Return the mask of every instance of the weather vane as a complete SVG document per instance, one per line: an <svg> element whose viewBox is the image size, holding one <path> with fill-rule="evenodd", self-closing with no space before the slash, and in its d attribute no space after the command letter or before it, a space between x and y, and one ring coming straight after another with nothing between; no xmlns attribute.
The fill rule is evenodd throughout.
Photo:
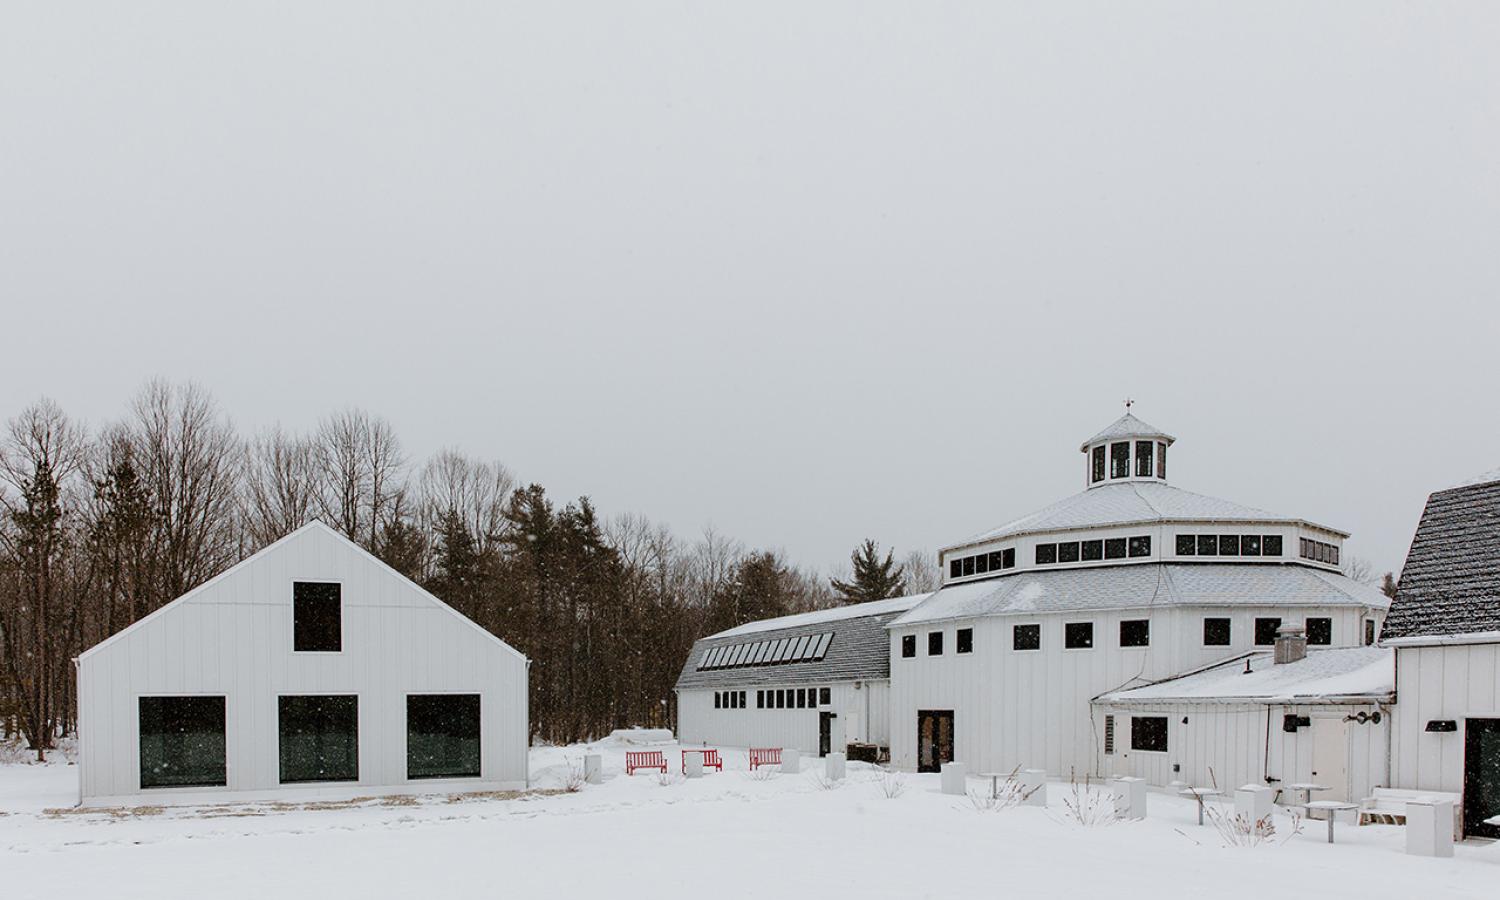
<svg viewBox="0 0 1500 900"><path fill-rule="evenodd" d="M1135 401L1131 398L1127 398L1124 402L1128 414Z"/></svg>

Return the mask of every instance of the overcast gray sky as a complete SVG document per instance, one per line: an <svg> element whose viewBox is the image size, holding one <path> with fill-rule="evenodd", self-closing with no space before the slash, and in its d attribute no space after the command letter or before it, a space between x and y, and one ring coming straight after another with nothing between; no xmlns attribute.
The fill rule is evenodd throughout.
<svg viewBox="0 0 1500 900"><path fill-rule="evenodd" d="M1081 442L1137 398L1139 416L1175 434L1173 484L1352 530L1351 551L1386 569L1400 566L1426 493L1500 464L1500 52L1500 3L1451 3L554 2L5 4L0 15L0 414L7 418L44 393L94 424L115 417L149 376L204 384L247 432L276 421L297 429L350 404L386 415L417 457L446 444L502 462L561 497L591 494L604 512L639 511L689 536L706 525L820 568L839 564L860 538L931 550L1082 489Z"/></svg>

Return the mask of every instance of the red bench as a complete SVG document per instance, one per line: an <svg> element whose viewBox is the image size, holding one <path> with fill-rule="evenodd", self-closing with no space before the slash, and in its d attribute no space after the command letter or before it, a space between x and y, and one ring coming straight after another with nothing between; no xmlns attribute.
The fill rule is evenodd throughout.
<svg viewBox="0 0 1500 900"><path fill-rule="evenodd" d="M641 751L639 752L629 752L625 754L627 775L633 775L637 769L658 770L664 774L668 772L668 766L663 751Z"/></svg>
<svg viewBox="0 0 1500 900"><path fill-rule="evenodd" d="M682 749L682 773L686 775L686 759L689 753L702 753L702 765L705 770L711 768L722 772L722 763L717 749Z"/></svg>
<svg viewBox="0 0 1500 900"><path fill-rule="evenodd" d="M749 764L752 771L763 765L780 765L781 761L782 748L750 748L749 753Z"/></svg>

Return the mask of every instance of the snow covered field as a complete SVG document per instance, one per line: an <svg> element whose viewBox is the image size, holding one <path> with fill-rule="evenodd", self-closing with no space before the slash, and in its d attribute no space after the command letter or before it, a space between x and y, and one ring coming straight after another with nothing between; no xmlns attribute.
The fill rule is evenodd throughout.
<svg viewBox="0 0 1500 900"><path fill-rule="evenodd" d="M1500 845L1463 845L1450 861L1405 857L1400 827L1340 825L1337 845L1327 846L1323 822L1312 822L1283 842L1290 819L1277 819L1283 835L1257 848L1227 848L1211 826L1198 827L1194 806L1173 796L1151 795L1146 821L1085 828L1069 821L1063 806L1067 785L1050 785L1050 807L979 812L971 800L939 794L937 775L906 775L901 796L887 800L878 770L851 764L848 780L831 790L821 787L821 762L805 760L803 775L750 776L744 751L724 750L726 771L690 781L623 774L624 747L609 741L594 747L604 756L606 782L575 793L539 793L522 798L432 798L372 801L326 809L262 805L117 813L69 811L76 794L75 768L64 765L0 765L0 897L278 898L379 897L532 897L691 898L880 897L1081 896L1259 898L1492 897L1500 880ZM585 747L534 749L532 776L540 789L560 787ZM662 746L676 765L676 747Z"/></svg>

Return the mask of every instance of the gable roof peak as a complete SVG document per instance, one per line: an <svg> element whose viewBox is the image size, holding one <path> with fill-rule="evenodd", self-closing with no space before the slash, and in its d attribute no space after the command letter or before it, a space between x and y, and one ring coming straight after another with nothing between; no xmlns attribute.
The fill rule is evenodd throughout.
<svg viewBox="0 0 1500 900"><path fill-rule="evenodd" d="M1163 439L1168 446L1175 441L1175 437L1143 421L1128 411L1126 413L1082 444L1079 449L1086 453L1090 446L1103 442L1128 437L1147 437Z"/></svg>

